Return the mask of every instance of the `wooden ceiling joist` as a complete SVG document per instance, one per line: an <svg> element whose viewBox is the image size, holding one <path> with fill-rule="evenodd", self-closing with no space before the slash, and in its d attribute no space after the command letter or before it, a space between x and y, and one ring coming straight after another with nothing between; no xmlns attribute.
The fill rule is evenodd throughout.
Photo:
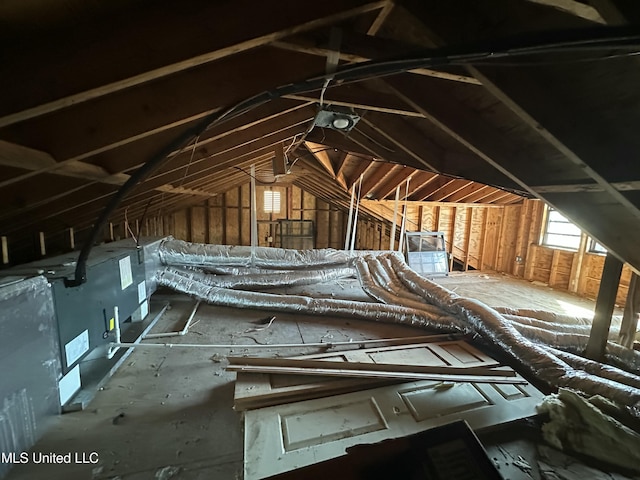
<svg viewBox="0 0 640 480"><path fill-rule="evenodd" d="M576 0L526 0L530 2L554 8L560 11L600 24L605 24L607 23L598 10L592 6Z"/></svg>
<svg viewBox="0 0 640 480"><path fill-rule="evenodd" d="M366 2L354 0L329 0L301 10L292 4L286 15L274 17L272 2L250 3L245 7L252 10L252 15L247 17L225 12L224 8L236 11L240 6L238 1L233 4L210 4L208 16L225 18L231 23L224 26L228 34L216 36L220 42L214 49L173 63L155 68L144 68L143 61L151 61L148 55L130 55L137 61L128 68L131 73L142 70L142 72L121 79L48 101L43 101L38 105L0 117L0 127L10 125L134 87L172 75L246 51L253 49L285 37L345 20L349 18L386 7L388 2ZM111 40L120 41L119 36L138 36L151 31L158 32L158 26L150 23L157 19L153 16L146 15L141 17L139 22L129 22L112 25L108 36L101 39L101 43L106 44ZM200 38L187 30L180 35L182 52L202 50ZM199 23L198 19L208 15L205 11L200 10L191 12L195 26ZM175 25L167 25L168 29L176 36ZM95 59L83 59L90 65L97 63ZM117 29L134 28L138 31L125 32ZM271 30L275 23L279 23L277 30ZM271 18L271 22L264 22L263 18ZM68 74L78 74L70 68ZM237 25L231 26L235 18ZM255 9L265 9L262 13ZM76 37L74 43L81 41ZM180 14L186 14L183 9ZM109 44L101 47L108 48Z"/></svg>

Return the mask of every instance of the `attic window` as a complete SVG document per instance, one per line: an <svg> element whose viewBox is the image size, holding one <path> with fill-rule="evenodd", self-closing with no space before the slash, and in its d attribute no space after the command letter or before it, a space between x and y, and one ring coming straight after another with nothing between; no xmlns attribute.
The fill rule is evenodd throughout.
<svg viewBox="0 0 640 480"><path fill-rule="evenodd" d="M280 199L280 192L276 191L270 191L266 190L268 191L264 191L264 213L280 213L281 206Z"/></svg>
<svg viewBox="0 0 640 480"><path fill-rule="evenodd" d="M550 207L548 210L547 220L543 240L543 245L577 250L579 247L582 233L580 229L558 211Z"/></svg>
<svg viewBox="0 0 640 480"><path fill-rule="evenodd" d="M588 251L591 253L595 253L606 254L607 252L606 248L594 239L590 237L589 247Z"/></svg>

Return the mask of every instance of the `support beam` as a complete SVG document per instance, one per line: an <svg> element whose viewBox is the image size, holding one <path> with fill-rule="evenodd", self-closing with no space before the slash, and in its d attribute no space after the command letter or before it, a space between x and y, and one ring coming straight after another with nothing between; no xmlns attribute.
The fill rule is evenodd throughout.
<svg viewBox="0 0 640 480"><path fill-rule="evenodd" d="M387 0L386 4L380 11L374 21L367 31L367 35L376 35L392 11L395 3L391 0Z"/></svg>
<svg viewBox="0 0 640 480"><path fill-rule="evenodd" d="M133 47L148 48L146 44L167 42L162 37L170 30L176 36L179 29L183 51L202 52L202 41L215 45L214 49L172 63L141 71L140 64L151 63L148 54L129 52L128 57L137 59L134 63L118 65L119 70L127 70L127 75L120 79L47 101L42 98L39 105L6 115L0 119L0 127L20 122L154 81L243 52L259 47L280 39L335 23L386 7L388 3L382 1L367 3L356 1L333 0L319 3L310 8L300 9L291 4L284 15L273 15L273 5L267 2L243 6L253 12L250 18L244 15L239 1L220 7L217 3L209 4L208 14L199 7L190 12L186 6L179 12L166 12L165 19L177 22L166 25L164 29L154 25L158 15L149 15L145 12L139 22L129 21L119 25L110 25L109 34L102 38L102 46L95 38L84 43L99 45L100 51L112 54L120 54L120 49L112 47L124 38L131 38ZM78 70L67 68L65 74L93 78L92 66L99 70L104 69L95 62L109 63L102 60L103 56L88 50L72 57L78 64L74 66L81 71L88 70L88 75L81 75ZM219 19L225 34L218 34L216 39L201 38L200 28L192 28L192 22L197 26L206 15ZM78 84L78 80L66 82L59 78L60 73L53 66L54 58L43 57L41 62L35 62L44 75L31 74L46 83L46 67L58 75L53 85ZM144 42L133 41L146 31L153 32L158 38L146 37ZM263 22L266 17L277 21L278 30L270 31L275 22ZM88 36L99 35L85 26L84 33ZM164 48L155 48L150 53L162 52ZM17 88L19 84L17 78L11 83ZM71 45L73 38L67 39ZM29 61L33 62L33 58L28 56ZM53 49L57 42L52 42ZM128 28L132 31L121 31Z"/></svg>
<svg viewBox="0 0 640 480"><path fill-rule="evenodd" d="M623 264L619 259L610 253L608 253L605 260L604 266L599 289L592 326L585 353L586 357L595 361L603 361L613 312Z"/></svg>
<svg viewBox="0 0 640 480"><path fill-rule="evenodd" d="M325 104L348 107L357 109L403 116L423 118L423 114L404 108L399 108L391 106L380 101L381 94L374 94L373 92L363 93L368 97L358 98L353 98L352 94L344 93L341 88L329 90L325 97ZM317 102L319 95L306 94L298 94L296 95L287 95L282 98L306 102Z"/></svg>
<svg viewBox="0 0 640 480"><path fill-rule="evenodd" d="M38 232L38 238L39 252L42 257L46 256L46 244L45 235L43 231L39 231L41 232Z"/></svg>
<svg viewBox="0 0 640 480"><path fill-rule="evenodd" d="M638 323L640 315L640 282L638 279L638 275L634 272L631 277L620 330L620 343L627 348L632 348L635 341Z"/></svg>
<svg viewBox="0 0 640 480"><path fill-rule="evenodd" d="M600 24L605 24L607 23L598 10L594 7L578 1L572 0L526 0L532 3L551 7L557 10Z"/></svg>
<svg viewBox="0 0 640 480"><path fill-rule="evenodd" d="M75 236L73 227L71 227L66 230L67 235L68 245L70 250L75 250Z"/></svg>
<svg viewBox="0 0 640 480"><path fill-rule="evenodd" d="M570 273L569 286L569 291L574 293L578 293L579 282L582 272L582 268L585 254L587 249L588 237L586 233L582 232L579 246L578 250L575 255L574 255Z"/></svg>
<svg viewBox="0 0 640 480"><path fill-rule="evenodd" d="M601 185L597 183L591 183L589 184L555 185L533 186L531 189L540 194L549 193L568 193L591 192L602 192L606 189ZM610 185L618 191L636 191L640 190L640 181L627 181L625 182L612 182Z"/></svg>
<svg viewBox="0 0 640 480"><path fill-rule="evenodd" d="M388 38L360 37L350 32L348 37L344 38L340 48L339 57L344 62L359 63L401 56L405 56L409 53L420 51L414 46L409 46ZM271 45L278 48L322 57L326 57L334 52L329 47L329 45L315 44L299 39L293 41L289 40L274 41ZM480 81L471 76L460 74L454 74L444 71L426 68L419 68L408 71L412 74L474 85L480 85Z"/></svg>
<svg viewBox="0 0 640 480"><path fill-rule="evenodd" d="M1 236L0 239L0 248L2 256L2 263L5 265L9 263L8 241L6 236Z"/></svg>
<svg viewBox="0 0 640 480"><path fill-rule="evenodd" d="M464 264L464 272L468 271L470 258L470 252L471 236L473 217L475 208L468 207L466 211L466 222L464 246L465 261Z"/></svg>

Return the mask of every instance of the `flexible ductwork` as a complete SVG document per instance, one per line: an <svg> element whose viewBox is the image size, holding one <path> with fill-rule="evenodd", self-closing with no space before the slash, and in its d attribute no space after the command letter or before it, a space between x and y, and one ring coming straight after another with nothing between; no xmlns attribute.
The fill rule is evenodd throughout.
<svg viewBox="0 0 640 480"><path fill-rule="evenodd" d="M345 278L354 277L354 271L350 268L332 268L323 270L299 271L284 271L275 273L254 273L239 275L225 275L203 274L197 271L171 267L167 267L166 270L188 277L194 275L199 279L197 280L210 286L231 289L258 290L280 287L287 287L316 284Z"/></svg>
<svg viewBox="0 0 640 480"><path fill-rule="evenodd" d="M573 325L565 323L559 323L549 322L530 317L507 314L501 314L504 318L510 321L538 328L560 333L564 333L580 335L590 335L591 326L581 324ZM619 334L619 329L612 328L609 333L609 339L614 340L618 338Z"/></svg>
<svg viewBox="0 0 640 480"><path fill-rule="evenodd" d="M345 252L331 249L313 250L297 250L263 247L255 247L255 258L252 258L252 247L202 244L186 242L169 238L162 243L160 250L160 257L163 264L169 266L228 267L244 267L253 266L277 269L306 269L330 266L347 266L351 258L349 254Z"/></svg>
<svg viewBox="0 0 640 480"><path fill-rule="evenodd" d="M303 312L315 315L326 315L402 324L416 327L429 328L448 333L469 333L464 323L448 315L431 314L426 311L408 308L403 306L321 298L319 299L294 295L279 295L267 293L233 290L210 286L202 281L205 274L191 273L185 276L176 271L163 270L158 279L159 284L196 297L211 304L240 308L246 308L295 313Z"/></svg>
<svg viewBox="0 0 640 480"><path fill-rule="evenodd" d="M601 395L628 407L634 415L640 416L640 377L616 368L583 359L558 349L579 352L584 348L588 328L588 320L538 310L502 308L493 309L478 301L461 297L441 286L429 281L409 268L400 255L392 253L374 255L370 252L359 252L353 256L334 250L299 251L267 248L258 248L253 259L249 248L191 244L167 239L160 248L161 257L166 264L217 269L256 267L275 269L316 270L312 272L290 272L250 274L247 279L220 279L202 272L165 269L159 276L158 283L218 305L286 312L301 312L318 315L342 316L428 328L444 332L476 333L522 365L534 376L555 387L568 387L592 395ZM353 265L365 292L379 303L372 303L233 290L287 285L299 281L327 281L331 275L345 275ZM639 371L640 363L637 353L609 343L607 357L628 369Z"/></svg>
<svg viewBox="0 0 640 480"><path fill-rule="evenodd" d="M640 415L640 389L578 370L551 353L543 346L532 343L496 311L478 301L461 297L434 283L429 281L412 270L396 256L390 258L398 276L409 289L419 294L430 303L440 307L447 312L467 322L469 326L486 340L491 342L516 361L520 363L538 378L556 387L562 386L582 391L590 395L601 395L629 407L636 416Z"/></svg>
<svg viewBox="0 0 640 480"><path fill-rule="evenodd" d="M591 319L586 318L560 314L542 310L505 307L492 307L501 314L512 315L537 319L546 322L561 324L576 325L591 325Z"/></svg>

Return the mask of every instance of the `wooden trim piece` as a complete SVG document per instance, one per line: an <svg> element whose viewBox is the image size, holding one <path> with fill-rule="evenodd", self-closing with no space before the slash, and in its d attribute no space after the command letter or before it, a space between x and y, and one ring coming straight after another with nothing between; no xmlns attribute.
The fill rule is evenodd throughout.
<svg viewBox="0 0 640 480"><path fill-rule="evenodd" d="M234 365L230 365L225 368L228 371L262 373L304 375L331 377L368 378L372 378L418 380L427 380L443 382L485 383L506 384L524 384L528 383L525 379L518 377L489 376L454 374L438 374L382 371L370 371L342 369L303 368L280 366Z"/></svg>
<svg viewBox="0 0 640 480"><path fill-rule="evenodd" d="M317 369L365 371L401 373L440 374L458 374L506 377L516 377L516 372L509 368L493 367L468 367L446 366L414 365L376 363L349 362L309 359L251 357L227 357L230 366L237 366L241 367L248 366L286 367L308 369Z"/></svg>

